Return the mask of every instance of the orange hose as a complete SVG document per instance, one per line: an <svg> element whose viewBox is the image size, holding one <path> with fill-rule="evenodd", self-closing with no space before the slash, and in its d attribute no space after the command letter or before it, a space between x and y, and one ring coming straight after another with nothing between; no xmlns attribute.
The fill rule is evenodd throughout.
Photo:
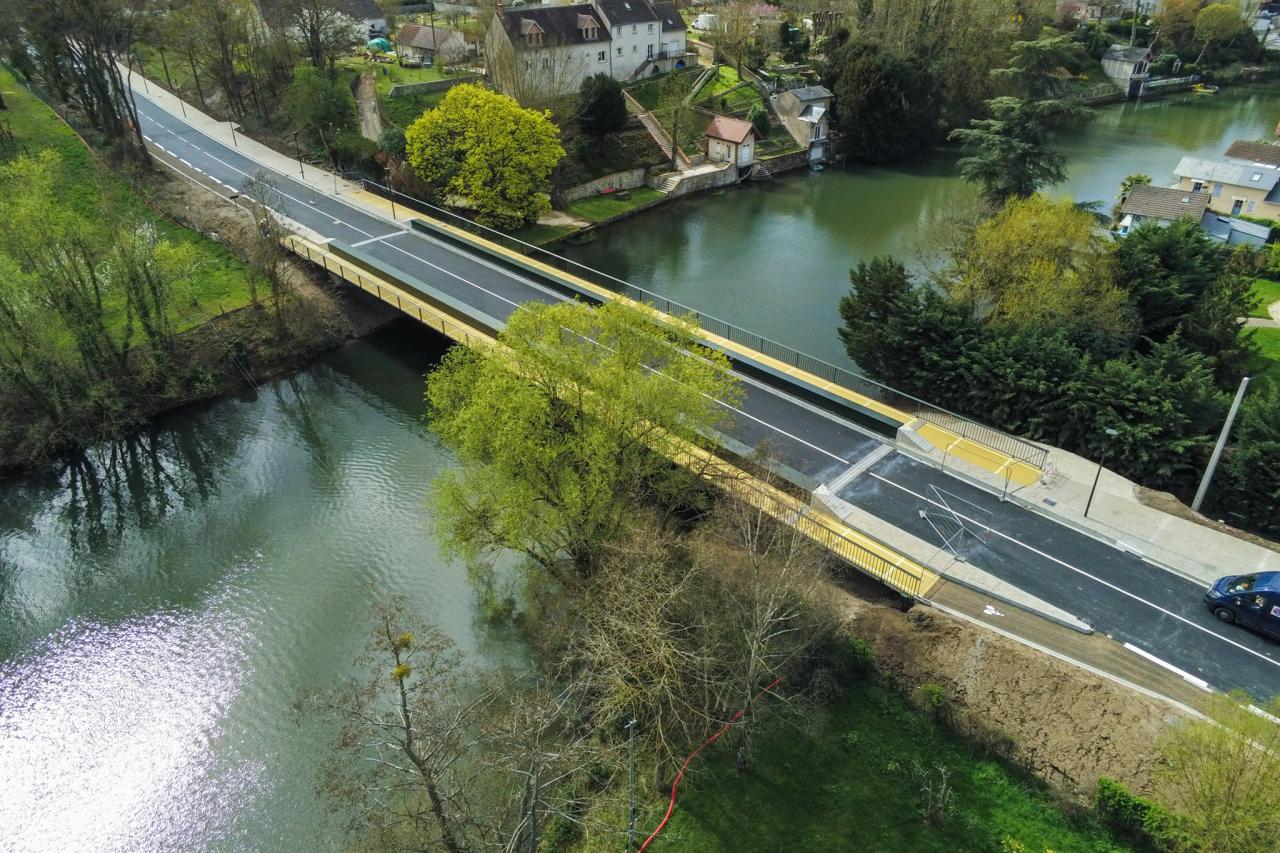
<svg viewBox="0 0 1280 853"><path fill-rule="evenodd" d="M702 743L685 759L672 784L668 808L662 820L638 849L637 853L644 853L648 846L667 824L675 808L677 790L685 772L690 764L704 748L714 742L731 728L738 721L744 716L746 709L742 709L735 713L731 719ZM755 702L759 697L770 691L781 682L782 678L778 678L763 688L752 698L751 703Z"/></svg>

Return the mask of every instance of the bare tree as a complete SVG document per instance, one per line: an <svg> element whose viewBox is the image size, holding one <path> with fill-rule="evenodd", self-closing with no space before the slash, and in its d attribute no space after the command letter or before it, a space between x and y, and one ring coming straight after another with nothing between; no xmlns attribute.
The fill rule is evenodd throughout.
<svg viewBox="0 0 1280 853"><path fill-rule="evenodd" d="M356 662L360 674L334 689L306 697L298 706L305 713L319 713L338 724L337 750L324 769L322 789L335 809L346 818L346 830L377 850L443 849L451 853L478 849L513 850L537 839L539 821L551 815L571 815L568 781L598 755L587 736L576 728L580 715L561 697L532 685L522 676L468 668L452 641L438 629L410 616L401 597L375 610L374 625L366 651Z"/></svg>
<svg viewBox="0 0 1280 853"><path fill-rule="evenodd" d="M360 23L341 11L334 0L291 0L286 7L293 32L302 52L316 69L332 74L336 58L359 42L362 35Z"/></svg>
<svg viewBox="0 0 1280 853"><path fill-rule="evenodd" d="M574 94L587 72L588 64L584 54L572 45L547 43L537 50L516 49L503 34L494 33L486 41L486 68L495 87L501 92L513 98L525 107L543 108L559 98ZM601 43L600 50L608 50L608 43Z"/></svg>

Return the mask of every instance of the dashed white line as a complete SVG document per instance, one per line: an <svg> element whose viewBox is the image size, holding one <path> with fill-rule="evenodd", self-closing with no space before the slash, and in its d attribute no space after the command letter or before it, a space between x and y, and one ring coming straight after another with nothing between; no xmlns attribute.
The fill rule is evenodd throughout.
<svg viewBox="0 0 1280 853"><path fill-rule="evenodd" d="M870 472L870 476L928 503L945 510L959 518L985 528L999 537L1140 603L1221 641L1229 644L1274 666L1280 667L1280 662L1264 654L1206 628L1178 614L1168 610L1118 586L1018 540L984 523L968 517L940 504L933 500L874 472Z"/></svg>
<svg viewBox="0 0 1280 853"><path fill-rule="evenodd" d="M1212 692L1208 682L1185 671L1161 659L1139 647L1131 643L1125 642L1124 647L1147 660L1174 673L1187 682L1207 692Z"/></svg>
<svg viewBox="0 0 1280 853"><path fill-rule="evenodd" d="M399 231L376 237L373 237L351 244L352 247L359 247L395 236L398 234L405 233L402 231Z"/></svg>

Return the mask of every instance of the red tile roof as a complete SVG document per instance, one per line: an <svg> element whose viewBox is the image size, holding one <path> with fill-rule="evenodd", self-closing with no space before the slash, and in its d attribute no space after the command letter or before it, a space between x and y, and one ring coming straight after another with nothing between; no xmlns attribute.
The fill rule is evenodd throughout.
<svg viewBox="0 0 1280 853"><path fill-rule="evenodd" d="M705 132L706 136L739 144L745 141L753 131L751 123L730 117L717 115L708 126Z"/></svg>

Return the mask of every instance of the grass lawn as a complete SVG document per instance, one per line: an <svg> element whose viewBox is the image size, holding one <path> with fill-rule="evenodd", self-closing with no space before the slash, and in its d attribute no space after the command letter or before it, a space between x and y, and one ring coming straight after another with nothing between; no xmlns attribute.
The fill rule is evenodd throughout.
<svg viewBox="0 0 1280 853"><path fill-rule="evenodd" d="M220 309L230 310L249 303L244 266L221 245L191 230L179 226L154 211L126 184L99 162L70 128L65 125L51 109L17 82L8 70L0 67L0 85L9 108L3 114L23 150L33 155L44 149L56 151L62 162L52 204L66 205L93 218L99 211L104 217L109 210L112 218L130 214L150 220L165 240L192 245L196 249L199 274L194 277L194 289L191 294L199 303L200 308L188 308L177 317L179 331L197 326ZM123 304L114 305L109 301L106 307L107 320L120 316Z"/></svg>
<svg viewBox="0 0 1280 853"><path fill-rule="evenodd" d="M665 194L648 187L641 187L627 191L630 198L622 199L613 194L591 196L580 199L567 205L566 211L572 215L593 222L600 222L662 198Z"/></svg>
<svg viewBox="0 0 1280 853"><path fill-rule="evenodd" d="M718 68L717 76L711 78L699 92L699 96L703 98L720 95L737 86L742 82L735 67L727 65L723 65Z"/></svg>
<svg viewBox="0 0 1280 853"><path fill-rule="evenodd" d="M1257 301L1257 305L1249 316L1261 318L1271 318L1267 306L1280 300L1280 283L1262 278L1255 278L1252 287L1252 291Z"/></svg>
<svg viewBox="0 0 1280 853"><path fill-rule="evenodd" d="M1275 388L1280 389L1280 329L1274 328L1253 328L1248 331L1260 351L1259 355L1250 367L1251 374L1255 381L1268 382Z"/></svg>
<svg viewBox="0 0 1280 853"><path fill-rule="evenodd" d="M732 746L716 747L682 795L670 825L649 849L653 851L911 851L915 853L1000 850L1005 838L1018 842L1027 853L1100 853L1125 850L1100 827L1070 820L1043 787L932 723L896 692L873 683L854 687L829 711L821 711L811 727L776 726L757 734L753 747L753 768L745 775L737 774ZM954 791L954 812L939 826L926 825L921 814L923 774L930 771L936 785L938 765L948 768Z"/></svg>

